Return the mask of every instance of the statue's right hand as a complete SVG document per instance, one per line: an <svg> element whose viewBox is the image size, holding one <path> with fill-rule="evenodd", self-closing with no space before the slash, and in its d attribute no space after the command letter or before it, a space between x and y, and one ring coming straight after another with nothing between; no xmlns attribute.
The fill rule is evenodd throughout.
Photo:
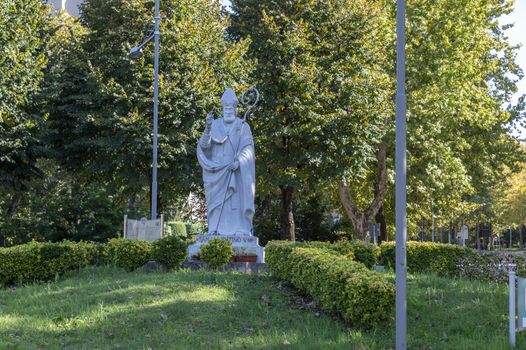
<svg viewBox="0 0 526 350"><path fill-rule="evenodd" d="M213 114L212 112L209 112L206 117L206 128L209 129L213 126L212 125L214 119Z"/></svg>

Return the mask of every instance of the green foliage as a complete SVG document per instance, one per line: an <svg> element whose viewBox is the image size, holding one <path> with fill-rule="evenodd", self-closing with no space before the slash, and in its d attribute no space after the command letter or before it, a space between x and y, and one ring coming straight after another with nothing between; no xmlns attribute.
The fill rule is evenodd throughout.
<svg viewBox="0 0 526 350"><path fill-rule="evenodd" d="M369 268L376 264L378 256L380 252L379 247L373 244L357 240L351 241L338 241L331 245L331 249L347 255L352 254L351 256L354 260L362 263Z"/></svg>
<svg viewBox="0 0 526 350"><path fill-rule="evenodd" d="M99 261L99 252L97 246L93 244L84 242L76 243L69 242L55 243L30 242L29 243L8 248L0 248L0 284L5 285L11 285L24 284L32 282L52 280L68 271L78 269Z"/></svg>
<svg viewBox="0 0 526 350"><path fill-rule="evenodd" d="M519 152L518 145L508 133L510 122L520 117L523 106L514 106L510 96L517 90L516 82L523 74L515 60L516 51L509 42L501 17L511 11L514 2L481 0L430 2L423 0L408 2L407 21L412 24L407 31L407 79L408 137L408 212L409 232L417 233L420 220L431 221L431 202L433 201L436 225L445 225L453 218L461 216L480 208L474 215L480 217L485 206L492 206L488 189L496 182L500 180L506 165L511 166L524 155Z"/></svg>
<svg viewBox="0 0 526 350"><path fill-rule="evenodd" d="M19 199L16 210L12 213L11 217L0 215L0 226L7 246L25 243L32 240L58 242L64 240L79 241L83 240L88 241L106 242L110 238L116 238L122 230L122 214L120 203L116 201L117 194L115 190L97 183L87 184L80 183L73 175L60 168L54 161L42 160L37 163L45 176L43 179L34 179L29 182L28 188ZM9 196L0 197L0 211L5 212L10 204Z"/></svg>
<svg viewBox="0 0 526 350"><path fill-rule="evenodd" d="M187 235L188 237L192 237L198 234L202 234L206 233L205 228L201 223L187 223L189 222L185 223Z"/></svg>
<svg viewBox="0 0 526 350"><path fill-rule="evenodd" d="M169 270L175 269L181 265L188 255L188 249L187 245L184 240L177 236L167 236L153 242L153 249L151 253L151 259L158 262L162 264Z"/></svg>
<svg viewBox="0 0 526 350"><path fill-rule="evenodd" d="M307 293L327 311L340 316L355 325L369 327L390 318L394 305L394 285L385 276L373 271L368 270L364 265L330 250L315 248L292 248L270 242L267 246L266 253L266 261L273 275L289 281L299 289Z"/></svg>
<svg viewBox="0 0 526 350"><path fill-rule="evenodd" d="M322 178L348 171L359 174L363 171L365 162L374 156L374 144L381 135L380 127L383 123L391 98L391 88L388 76L381 68L387 57L383 50L387 44L384 26L387 14L379 3L360 0L351 2L329 2L321 0L311 1L308 5L293 2L281 3L270 0L233 0L232 4L234 21L230 31L236 38L252 38L248 53L257 60L254 76L265 99L254 122L260 157L267 161L258 163L265 177L262 181L273 186L288 185L295 187Z"/></svg>
<svg viewBox="0 0 526 350"><path fill-rule="evenodd" d="M346 174L362 178L375 152L375 146L385 134L383 126L391 108L393 88L386 69L388 56L385 49L388 44L387 16L386 7L378 2L364 0L352 1L334 1L316 0L303 3L293 1L283 2L271 0L232 0L233 22L229 32L237 39L251 39L249 54L257 63L253 75L264 98L254 123L254 138L259 157L266 161L257 163L259 178L259 192L265 194L281 191L283 199L282 211L288 211L286 204L291 193L308 185L315 186ZM282 220L281 232L291 234L288 221ZM308 237L308 226L304 226L304 238L316 238ZM281 216L291 214L282 212Z"/></svg>
<svg viewBox="0 0 526 350"><path fill-rule="evenodd" d="M521 163L520 166L519 171L515 173L508 169L506 172L507 178L493 187L490 193L494 204L494 212L499 224L503 226L507 226L511 224L518 225L523 225L526 221L526 163ZM524 146L520 149L525 150Z"/></svg>
<svg viewBox="0 0 526 350"><path fill-rule="evenodd" d="M166 222L165 225L168 226L169 232L168 234L171 235L179 237L183 239L187 237L187 226L184 222L176 221L172 221L170 222Z"/></svg>
<svg viewBox="0 0 526 350"><path fill-rule="evenodd" d="M17 192L25 190L27 181L36 176L41 176L35 161L44 154L40 138L44 121L41 115L30 113L42 83L44 69L47 63L46 50L51 32L52 20L50 9L42 0L34 0L20 1L14 0L5 0L0 3L0 82L0 155L0 186L12 191L15 199Z"/></svg>
<svg viewBox="0 0 526 350"><path fill-rule="evenodd" d="M199 253L200 259L208 264L209 268L213 269L217 269L222 266L229 262L234 253L234 250L231 243L229 241L218 238L213 238L207 243L202 245Z"/></svg>
<svg viewBox="0 0 526 350"><path fill-rule="evenodd" d="M183 270L168 274L127 273L121 269L109 268L87 268L51 286L32 285L14 289L1 289L0 338L4 349L32 349L37 345L46 349L74 348L97 349L113 348L140 349L146 344L167 344L162 349L175 347L179 350L216 349L287 349L292 350L395 349L395 319L370 331L344 325L341 321L307 305L294 305L302 297L286 288L281 288L270 276ZM438 277L432 274L418 274L408 278L407 299L408 321L408 349L472 349L497 350L508 349L508 331L505 325L508 315L508 289L506 285L455 278ZM61 336L53 336L42 330L43 325L69 329ZM518 349L526 342L526 334L521 332L517 334ZM126 321L126 327L116 327L113 314ZM27 315L22 324L13 320L14 315ZM261 298L264 294L269 298L267 305ZM246 326L262 325L253 331ZM188 318L180 315L191 315L191 323ZM239 332L246 329L245 333L241 337ZM283 344L286 339L291 345ZM92 321L97 314L97 322Z"/></svg>
<svg viewBox="0 0 526 350"><path fill-rule="evenodd" d="M153 88L152 68L154 50L151 42L144 50L144 57L136 62L126 57L130 48L137 45L150 28L154 2L139 0L93 0L82 3L80 21L84 30L73 49L65 52L66 57L57 68L64 73L55 75L53 95L49 105L50 142L68 169L78 172L86 182L96 178L103 179L121 190L122 199L128 200L134 194L143 199L139 204L147 208L151 169L152 92ZM220 2L204 0L166 0L161 7L161 54L159 74L159 154L159 168L158 175L160 208L173 202L176 196L196 190L201 181L199 169L195 155L196 140L203 129L207 112L218 106L223 89L229 85L241 92L248 87L246 77L251 65L245 56L247 41L232 43L224 31L230 22L222 12Z"/></svg>
<svg viewBox="0 0 526 350"><path fill-rule="evenodd" d="M335 237L331 231L332 225L332 218L329 214L332 208L327 193L318 188L317 191L310 193L305 190L298 194L301 200L297 200L293 209L296 229L296 240L307 241L332 241Z"/></svg>
<svg viewBox="0 0 526 350"><path fill-rule="evenodd" d="M407 265L408 271L412 273L419 272L433 272L442 275L447 275L454 276L458 274L458 264L461 258L477 253L469 248L463 248L456 245L427 242L408 241L406 246L407 258ZM395 261L395 242L385 242L380 245L380 254L378 260L380 264L394 269Z"/></svg>
<svg viewBox="0 0 526 350"><path fill-rule="evenodd" d="M123 268L128 271L132 271L142 266L151 259L152 248L152 244L146 241L138 240L121 239L113 238L108 243L108 254L111 261L116 267Z"/></svg>
<svg viewBox="0 0 526 350"><path fill-rule="evenodd" d="M184 240L191 241L195 235L207 233L203 225L199 223L195 223L178 221L170 221L165 223L165 235L173 235L178 237Z"/></svg>
<svg viewBox="0 0 526 350"><path fill-rule="evenodd" d="M90 265L94 265L99 266L107 265L111 263L109 252L108 245L104 243L95 243L95 249L93 253L92 257L90 261Z"/></svg>
<svg viewBox="0 0 526 350"><path fill-rule="evenodd" d="M279 241L270 241L265 247L265 261L274 276L281 279L289 279L288 260L290 255L295 248L311 248L328 249L330 245L328 242L301 242ZM347 254L348 252L342 253ZM341 252L342 250L337 251Z"/></svg>
<svg viewBox="0 0 526 350"><path fill-rule="evenodd" d="M283 252L278 255L284 257L291 253L292 250L299 247L306 248L316 248L330 250L361 263L370 268L377 263L380 250L376 245L356 240L350 241L344 241L346 240L333 243L312 241L300 242L278 241L270 241L265 248L265 251L277 249ZM283 266L282 262L277 262L273 268L276 274L279 275L282 271L280 266ZM266 258L267 264L271 263Z"/></svg>

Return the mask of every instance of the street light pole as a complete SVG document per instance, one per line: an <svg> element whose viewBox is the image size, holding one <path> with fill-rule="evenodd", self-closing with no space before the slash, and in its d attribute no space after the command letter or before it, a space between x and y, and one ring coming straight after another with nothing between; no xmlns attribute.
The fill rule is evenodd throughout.
<svg viewBox="0 0 526 350"><path fill-rule="evenodd" d="M157 158L158 136L158 90L159 52L159 43L160 31L159 24L160 20L159 7L160 7L159 0L155 0L155 10L154 47L154 104L153 127L153 145L152 178L151 201L151 219L153 220L157 219Z"/></svg>
<svg viewBox="0 0 526 350"><path fill-rule="evenodd" d="M151 219L153 220L157 219L157 159L158 137L158 85L159 57L159 43L160 33L159 24L160 20L159 9L159 0L155 0L154 28L153 33L150 31L147 36L140 45L137 46L130 49L129 54L130 59L137 60L143 56L143 47L154 38L154 101L153 124L153 149L152 172L151 195Z"/></svg>
<svg viewBox="0 0 526 350"><path fill-rule="evenodd" d="M396 31L397 35L396 49L397 53L396 66L396 77L397 81L396 98L396 136L395 156L396 162L395 166L396 174L395 210L396 214L396 324L396 350L407 350L407 295L406 282L407 278L406 261L406 241L407 233L406 200L406 106L405 83L405 0L397 0L397 8L396 19L397 27Z"/></svg>

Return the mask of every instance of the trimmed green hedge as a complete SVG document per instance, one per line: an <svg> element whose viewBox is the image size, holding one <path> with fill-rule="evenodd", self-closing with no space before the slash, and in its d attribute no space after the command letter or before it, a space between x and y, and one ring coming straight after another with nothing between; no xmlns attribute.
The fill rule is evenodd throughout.
<svg viewBox="0 0 526 350"><path fill-rule="evenodd" d="M288 261L290 255L295 248L313 248L328 249L331 243L323 242L318 242L314 241L304 242L278 241L269 241L265 247L265 261L274 276L281 279L290 280L290 273Z"/></svg>
<svg viewBox="0 0 526 350"><path fill-rule="evenodd" d="M153 250L151 256L152 260L154 260L160 263L165 266L169 270L175 269L180 266L186 258L188 254L188 246L180 237L176 236L167 236L153 242Z"/></svg>
<svg viewBox="0 0 526 350"><path fill-rule="evenodd" d="M187 255L187 243L177 236L169 236L156 241L152 244L146 241L112 238L107 244L82 242L70 242L66 241L58 243L42 242L33 242L6 248L0 248L0 286L10 286L28 283L53 280L68 271L79 269L91 265L111 264L129 271L133 271L153 259L170 269L177 267L184 261Z"/></svg>
<svg viewBox="0 0 526 350"><path fill-rule="evenodd" d="M51 280L63 274L68 271L78 269L99 262L99 254L98 245L84 242L76 243L69 242L55 243L29 242L29 243L7 248L0 248L0 284L7 286L34 282Z"/></svg>
<svg viewBox="0 0 526 350"><path fill-rule="evenodd" d="M108 251L111 262L117 267L126 269L128 271L132 271L142 266L150 260L152 251L152 244L147 241L139 240L133 240L118 238L113 238L108 243Z"/></svg>
<svg viewBox="0 0 526 350"><path fill-rule="evenodd" d="M334 243L329 245L329 249L333 250L341 254L350 256L356 261L360 262L370 268L377 263L377 260L380 250L376 245L370 243L366 243L358 240L354 240L350 241L338 241Z"/></svg>
<svg viewBox="0 0 526 350"><path fill-rule="evenodd" d="M183 239L187 237L187 226L184 222L178 221L171 221L165 223L166 235L167 236L171 235L176 236L183 238Z"/></svg>
<svg viewBox="0 0 526 350"><path fill-rule="evenodd" d="M348 257L365 265L370 268L377 263L377 260L380 250L376 245L356 240L351 241L347 241L338 241L334 243L314 241L297 242L285 241L271 241L275 244L280 244L285 249L291 250L294 248L319 248L332 250L342 255L346 255Z"/></svg>
<svg viewBox="0 0 526 350"><path fill-rule="evenodd" d="M291 282L294 286L310 295L324 310L340 316L355 325L368 327L391 318L394 305L395 291L394 284L381 274L370 270L363 264L352 260L347 256L325 247L311 248L302 248L286 242L272 241L266 245L266 263L274 276Z"/></svg>
<svg viewBox="0 0 526 350"><path fill-rule="evenodd" d="M440 275L448 275L453 276L459 273L458 265L462 259L469 258L475 258L476 252L471 249L450 244L435 243L429 242L424 242L408 241L406 246L407 256L407 271L412 273L419 272L434 272ZM380 264L394 269L395 263L395 242L385 242L380 245L380 253L378 260Z"/></svg>
<svg viewBox="0 0 526 350"><path fill-rule="evenodd" d="M213 238L207 243L202 245L200 249L199 255L201 260L208 264L209 268L213 269L217 269L221 267L229 262L234 253L234 250L230 241L218 238Z"/></svg>

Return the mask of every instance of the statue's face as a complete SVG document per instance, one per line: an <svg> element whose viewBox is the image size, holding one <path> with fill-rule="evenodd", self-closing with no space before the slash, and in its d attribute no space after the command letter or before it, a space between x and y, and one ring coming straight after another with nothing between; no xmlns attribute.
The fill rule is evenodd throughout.
<svg viewBox="0 0 526 350"><path fill-rule="evenodd" d="M231 123L235 120L236 116L236 107L231 105L223 105L223 117L225 122L227 123Z"/></svg>

